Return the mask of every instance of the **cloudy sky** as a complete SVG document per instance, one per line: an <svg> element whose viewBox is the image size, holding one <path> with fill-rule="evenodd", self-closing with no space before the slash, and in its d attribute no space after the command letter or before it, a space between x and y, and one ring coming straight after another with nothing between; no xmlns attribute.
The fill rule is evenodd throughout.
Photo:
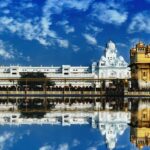
<svg viewBox="0 0 150 150"><path fill-rule="evenodd" d="M118 49L119 55L123 55L129 63L129 50L137 41L141 40L148 44L150 41L149 37L150 29L150 0L0 0L0 63L6 65L12 64L29 65L60 65L64 64L79 65L90 65L92 61L97 61L103 53L106 42L111 40L115 42Z"/></svg>

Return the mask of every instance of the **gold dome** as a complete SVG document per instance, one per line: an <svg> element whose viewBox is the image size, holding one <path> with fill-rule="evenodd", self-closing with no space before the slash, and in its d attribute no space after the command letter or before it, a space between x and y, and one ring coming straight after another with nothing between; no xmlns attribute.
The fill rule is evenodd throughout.
<svg viewBox="0 0 150 150"><path fill-rule="evenodd" d="M136 48L131 48L130 52L133 54L137 53L136 52Z"/></svg>
<svg viewBox="0 0 150 150"><path fill-rule="evenodd" d="M135 52L134 51L136 52L136 48L132 48L131 51Z"/></svg>
<svg viewBox="0 0 150 150"><path fill-rule="evenodd" d="M140 42L136 44L136 48L137 47L139 48L144 47L144 43L140 41Z"/></svg>

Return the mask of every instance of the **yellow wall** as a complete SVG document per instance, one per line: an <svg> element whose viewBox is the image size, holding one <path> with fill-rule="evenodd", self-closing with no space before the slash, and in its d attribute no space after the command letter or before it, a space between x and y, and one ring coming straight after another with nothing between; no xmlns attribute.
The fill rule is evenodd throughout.
<svg viewBox="0 0 150 150"><path fill-rule="evenodd" d="M130 52L130 58L131 74L131 78L137 80L137 82L140 81L147 83L150 83L150 51L147 51L146 46L142 43L141 42L137 44L136 47L131 49ZM134 82L136 81L131 81Z"/></svg>

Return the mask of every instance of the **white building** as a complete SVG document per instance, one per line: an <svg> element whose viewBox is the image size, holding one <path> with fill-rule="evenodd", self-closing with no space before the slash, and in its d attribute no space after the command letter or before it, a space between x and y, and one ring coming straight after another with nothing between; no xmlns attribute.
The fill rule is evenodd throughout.
<svg viewBox="0 0 150 150"><path fill-rule="evenodd" d="M109 41L106 46L104 53L105 54L101 57L99 62L98 63L98 77L101 79L126 79L130 78L130 68L128 67L128 63L126 62L122 56L118 56L117 50L115 45L116 44L111 41ZM108 86L107 84L106 86Z"/></svg>
<svg viewBox="0 0 150 150"><path fill-rule="evenodd" d="M33 72L40 72L44 73L47 77L56 79L55 84L56 82L56 86L60 86L62 87L70 84L73 86L79 86L83 87L88 86L92 86L96 84L97 88L99 85L100 87L99 82L94 83L94 81L89 81L91 80L85 81L78 81L69 81L64 83L64 81L56 80L59 79L86 79L126 79L130 78L130 69L128 68L128 64L124 59L122 56L117 57L117 50L115 44L111 41L109 41L105 50L105 53L97 63L93 62L91 66L76 66L64 65L56 67L52 66L48 67L44 67L40 66L41 67L23 66L1 66L0 69L0 78L20 78L22 73ZM4 81L5 82L0 82L1 85L11 85L16 83L12 82L14 83Z"/></svg>

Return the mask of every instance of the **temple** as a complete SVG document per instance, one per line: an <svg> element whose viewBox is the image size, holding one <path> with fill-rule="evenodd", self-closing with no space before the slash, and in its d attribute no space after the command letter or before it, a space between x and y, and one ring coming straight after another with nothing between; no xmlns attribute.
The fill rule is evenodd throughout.
<svg viewBox="0 0 150 150"><path fill-rule="evenodd" d="M102 85L101 84L97 82L95 84L92 80L88 82L85 82L86 79L105 79L109 80L115 79L126 79L130 78L130 69L128 68L128 64L124 59L122 56L118 56L117 51L115 44L111 41L109 41L106 46L105 50L104 51L104 56L102 56L98 62L93 62L91 66L72 66L68 65L56 66L51 66L45 67L41 66L37 67L27 66L1 66L0 69L0 78L8 79L13 78L13 79L18 78L20 78L22 74L34 72L33 73L39 72L44 73L45 76L49 78L54 78L56 79L55 84L55 86L61 87L68 86L68 85L81 87L94 86L100 87ZM17 82L3 81L5 82L1 82L1 86L8 86L17 85ZM77 82L75 81L63 82L60 80L56 80L59 79L73 79L84 79ZM109 82L107 84L111 82L109 81Z"/></svg>
<svg viewBox="0 0 150 150"><path fill-rule="evenodd" d="M138 42L140 43L137 43L135 47L131 48L130 53L130 63L131 71L132 83L132 87L142 89L146 89L150 88L150 45L146 45L142 42Z"/></svg>
<svg viewBox="0 0 150 150"><path fill-rule="evenodd" d="M126 62L122 56L118 56L117 51L117 50L115 45L116 44L111 41L109 41L106 46L104 53L105 54L101 57L97 67L98 67L98 77L101 79L126 79L130 78L130 68L128 67L128 63ZM107 82L106 83L106 87L109 86L110 81L109 81Z"/></svg>

